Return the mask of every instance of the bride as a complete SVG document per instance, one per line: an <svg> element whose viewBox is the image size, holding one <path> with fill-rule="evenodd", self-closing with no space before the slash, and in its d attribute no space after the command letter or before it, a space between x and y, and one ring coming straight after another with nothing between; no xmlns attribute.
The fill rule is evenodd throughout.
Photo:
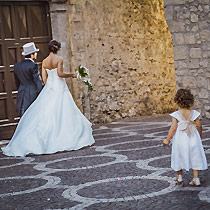
<svg viewBox="0 0 210 210"><path fill-rule="evenodd" d="M61 44L55 40L50 41L48 46L50 52L47 58L44 59L42 63L42 76L45 86L37 98L28 109L21 118L14 134L8 145L2 148L3 153L8 156L25 156L28 154L51 154L59 151L70 150L77 150L83 147L91 145L95 142L92 133L91 123L86 118L80 111L74 102L64 78L71 77L76 77L76 73L63 73L63 58L58 56L57 53L61 48Z"/></svg>

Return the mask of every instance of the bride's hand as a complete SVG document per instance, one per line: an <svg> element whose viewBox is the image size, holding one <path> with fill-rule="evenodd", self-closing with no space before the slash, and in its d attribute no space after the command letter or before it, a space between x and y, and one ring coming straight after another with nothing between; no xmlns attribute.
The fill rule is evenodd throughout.
<svg viewBox="0 0 210 210"><path fill-rule="evenodd" d="M77 78L77 73L75 72L73 72L72 75L73 78Z"/></svg>

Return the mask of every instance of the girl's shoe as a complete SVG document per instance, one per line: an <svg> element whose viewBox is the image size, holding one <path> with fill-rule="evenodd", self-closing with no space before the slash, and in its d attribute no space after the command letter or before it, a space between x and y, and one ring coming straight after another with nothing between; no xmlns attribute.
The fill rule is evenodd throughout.
<svg viewBox="0 0 210 210"><path fill-rule="evenodd" d="M179 176L175 178L175 182L178 184L182 184L183 182L182 175L177 175Z"/></svg>
<svg viewBox="0 0 210 210"><path fill-rule="evenodd" d="M194 186L201 186L200 179L198 178L193 178L193 179L190 183L189 181L189 185Z"/></svg>

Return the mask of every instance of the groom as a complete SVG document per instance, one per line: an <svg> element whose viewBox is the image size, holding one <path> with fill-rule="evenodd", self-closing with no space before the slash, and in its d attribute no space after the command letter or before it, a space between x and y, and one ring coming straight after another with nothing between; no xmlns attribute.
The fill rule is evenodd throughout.
<svg viewBox="0 0 210 210"><path fill-rule="evenodd" d="M22 116L27 109L33 102L36 98L41 90L42 90L43 84L42 80L39 73L38 66L34 61L37 57L37 52L40 50L36 48L34 43L32 42L24 45L23 46L23 50L22 55L25 56L25 59L18 63L14 65L14 74L15 80L17 87L18 90L17 101L16 105L18 114Z"/></svg>

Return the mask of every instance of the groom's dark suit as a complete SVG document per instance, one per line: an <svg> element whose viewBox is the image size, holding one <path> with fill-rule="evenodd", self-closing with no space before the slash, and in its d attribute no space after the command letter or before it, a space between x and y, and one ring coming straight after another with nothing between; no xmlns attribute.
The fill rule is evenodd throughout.
<svg viewBox="0 0 210 210"><path fill-rule="evenodd" d="M36 98L41 90L43 86L43 83L38 70L38 65L31 60L29 59L25 59L20 62L14 65L14 72L15 80L18 90L17 100L17 104L16 105L18 114L23 115L23 114L26 110L33 102Z"/></svg>

